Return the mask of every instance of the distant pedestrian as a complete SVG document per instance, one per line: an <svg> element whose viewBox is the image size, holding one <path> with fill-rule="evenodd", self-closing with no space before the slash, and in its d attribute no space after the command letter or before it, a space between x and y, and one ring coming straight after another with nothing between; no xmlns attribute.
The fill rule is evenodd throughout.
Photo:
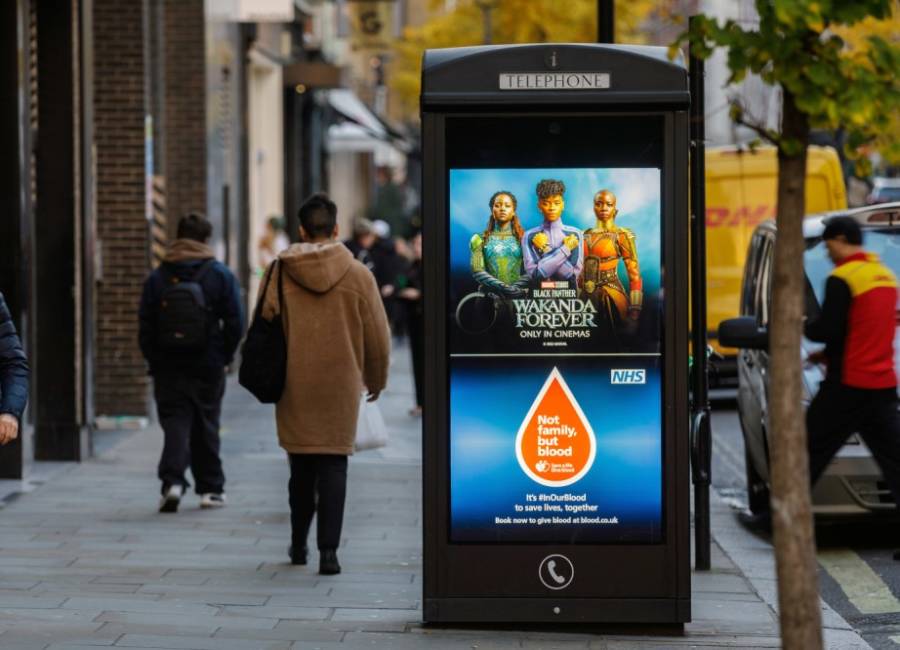
<svg viewBox="0 0 900 650"><path fill-rule="evenodd" d="M159 419L165 438L157 475L162 482L160 512L175 512L189 484L184 475L190 466L201 507L212 508L225 506L224 474L220 457L219 421L225 386L225 369L230 364L243 333L244 321L236 278L225 265L217 261L208 243L213 227L203 216L190 214L179 221L176 239L170 243L162 264L145 280L139 313L139 342L154 380L154 392Z"/></svg>
<svg viewBox="0 0 900 650"><path fill-rule="evenodd" d="M415 405L409 412L411 416L416 417L421 416L424 396L424 310L423 287L422 250L422 234L417 232L412 241L412 251L413 259L405 274L405 287L398 292L399 298L404 302L406 319L406 332L409 338L414 381Z"/></svg>
<svg viewBox="0 0 900 650"><path fill-rule="evenodd" d="M285 231L285 221L283 217L279 216L271 216L266 223L266 228L265 232L258 242L258 259L259 263L258 274L262 276L263 271L268 267L281 251L285 249L290 245L290 241Z"/></svg>
<svg viewBox="0 0 900 650"><path fill-rule="evenodd" d="M373 222L373 230L376 236L375 242L370 249L370 257L373 263L373 270L392 332L397 337L401 336L405 327L402 311L399 307L397 293L400 277L405 270L408 262L398 251L401 245L398 240L391 236L391 226L385 221L377 220Z"/></svg>
<svg viewBox="0 0 900 650"><path fill-rule="evenodd" d="M858 432L874 456L894 497L896 505L900 506L900 415L897 410L897 381L894 365L894 343L896 328L897 282L891 270L881 263L877 256L864 250L862 229L851 217L838 217L827 221L823 239L835 268L827 280L822 308L818 317L806 323L805 334L809 340L826 343L824 351L811 355L810 362L825 362L828 371L806 413L810 461L810 476L813 486L851 434Z"/></svg>
<svg viewBox="0 0 900 650"><path fill-rule="evenodd" d="M2 293L0 293L0 444L4 445L16 439L19 433L21 418L26 405L29 387L29 367L21 343Z"/></svg>
<svg viewBox="0 0 900 650"><path fill-rule="evenodd" d="M375 263L371 253L371 250L375 244L377 239L372 222L367 219L358 219L354 224L353 229L352 238L345 241L344 243L354 257L371 271L375 273Z"/></svg>
<svg viewBox="0 0 900 650"><path fill-rule="evenodd" d="M382 220L372 221L372 231L375 236L369 250L372 267L381 296L386 301L392 301L396 288L398 271L400 267L395 241L391 236L391 230L389 224ZM385 305L390 314L389 305Z"/></svg>
<svg viewBox="0 0 900 650"><path fill-rule="evenodd" d="M338 240L337 207L325 194L311 196L299 209L301 242L282 252L275 264L283 266L283 305L279 305L277 282L270 282L264 297L262 316L268 320L280 311L287 338L288 356L284 392L275 409L279 443L288 452L291 474L289 485L292 532L290 555L292 564L306 565L308 532L314 515L318 515L317 542L320 555L319 573L329 575L341 572L336 553L341 535L346 489L348 456L353 453L361 391L365 387L369 401L375 401L386 385L390 351L390 334L374 275Z"/></svg>
<svg viewBox="0 0 900 650"><path fill-rule="evenodd" d="M403 186L395 182L395 170L387 166L379 166L376 170L376 186L374 200L368 211L368 215L371 220L383 220L388 224L394 237L401 238L408 236L410 221L407 211L407 193Z"/></svg>

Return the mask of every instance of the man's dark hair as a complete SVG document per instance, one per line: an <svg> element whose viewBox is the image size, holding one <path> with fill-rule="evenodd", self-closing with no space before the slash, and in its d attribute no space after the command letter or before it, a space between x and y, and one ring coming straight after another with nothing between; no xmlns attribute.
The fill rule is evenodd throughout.
<svg viewBox="0 0 900 650"><path fill-rule="evenodd" d="M557 195L563 195L566 189L563 181L551 179L543 179L536 185L536 193L540 200Z"/></svg>
<svg viewBox="0 0 900 650"><path fill-rule="evenodd" d="M848 244L857 245L862 245L863 241L863 233L857 221L851 217L842 216L844 217L835 217L827 220L825 229L823 235L823 240L830 240L838 238L840 236L844 236Z"/></svg>
<svg viewBox="0 0 900 650"><path fill-rule="evenodd" d="M201 214L197 213L190 213L180 219L177 228L177 238L182 239L189 239L205 243L209 240L213 230L211 223Z"/></svg>
<svg viewBox="0 0 900 650"><path fill-rule="evenodd" d="M309 237L314 238L330 237L335 229L337 214L337 206L325 193L317 193L309 197L301 206L298 213L300 223Z"/></svg>

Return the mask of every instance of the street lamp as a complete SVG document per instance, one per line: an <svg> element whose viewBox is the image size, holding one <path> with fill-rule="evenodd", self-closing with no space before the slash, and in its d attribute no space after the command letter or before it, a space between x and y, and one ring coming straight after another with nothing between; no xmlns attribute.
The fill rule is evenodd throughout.
<svg viewBox="0 0 900 650"><path fill-rule="evenodd" d="M482 10L483 16L483 44L492 44L492 32L491 13L499 5L499 0L475 0L475 4Z"/></svg>

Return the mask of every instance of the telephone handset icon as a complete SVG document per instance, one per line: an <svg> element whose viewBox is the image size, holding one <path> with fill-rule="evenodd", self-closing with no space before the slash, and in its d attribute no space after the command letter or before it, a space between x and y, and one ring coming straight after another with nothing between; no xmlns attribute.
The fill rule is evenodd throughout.
<svg viewBox="0 0 900 650"><path fill-rule="evenodd" d="M554 590L559 590L567 588L573 582L575 571L571 560L563 554L552 554L544 558L539 565L538 576L542 584L549 589Z"/></svg>
<svg viewBox="0 0 900 650"><path fill-rule="evenodd" d="M566 582L566 578L561 576L556 573L556 564L555 560L550 560L547 564L547 570L551 578L558 584L562 584Z"/></svg>

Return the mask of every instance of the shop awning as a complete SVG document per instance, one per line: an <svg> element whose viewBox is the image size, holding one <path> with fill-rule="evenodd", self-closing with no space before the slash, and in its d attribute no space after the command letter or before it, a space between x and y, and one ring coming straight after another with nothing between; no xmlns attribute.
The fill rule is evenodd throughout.
<svg viewBox="0 0 900 650"><path fill-rule="evenodd" d="M385 140L389 138L388 132L381 120L349 89L342 88L328 90L328 100L333 109L350 121L366 130L374 137Z"/></svg>
<svg viewBox="0 0 900 650"><path fill-rule="evenodd" d="M326 146L329 153L373 153L376 165L385 165L395 167L401 165L405 158L406 152L400 149L389 139L374 136L369 130L357 124L350 122L331 125L327 132Z"/></svg>

